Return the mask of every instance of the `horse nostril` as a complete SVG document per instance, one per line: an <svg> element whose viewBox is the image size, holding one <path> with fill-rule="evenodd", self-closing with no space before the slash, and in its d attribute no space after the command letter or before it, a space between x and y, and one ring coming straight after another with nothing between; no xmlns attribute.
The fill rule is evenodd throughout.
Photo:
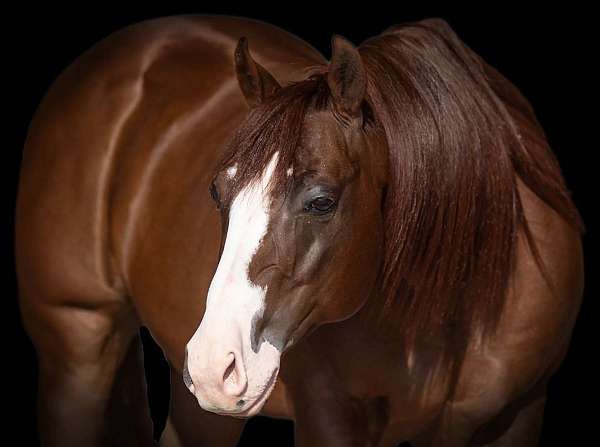
<svg viewBox="0 0 600 447"><path fill-rule="evenodd" d="M231 359L224 373L223 378L223 383L225 384L229 382L236 382L237 380L236 363L235 355L233 353L229 353L228 355Z"/></svg>
<svg viewBox="0 0 600 447"><path fill-rule="evenodd" d="M236 357L234 353L229 353L228 356L229 363L225 370L222 378L224 390L226 394L238 396L244 392L246 387L246 378L243 369L240 364L236 361Z"/></svg>

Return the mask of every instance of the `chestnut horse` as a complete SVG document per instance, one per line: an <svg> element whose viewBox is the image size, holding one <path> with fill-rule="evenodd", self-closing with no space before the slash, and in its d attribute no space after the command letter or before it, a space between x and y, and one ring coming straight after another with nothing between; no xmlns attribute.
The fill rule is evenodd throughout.
<svg viewBox="0 0 600 447"><path fill-rule="evenodd" d="M429 20L391 28L357 47L336 36L330 63L301 40L267 24L239 18L196 16L160 19L132 26L105 39L70 66L47 93L31 125L24 154L17 209L16 246L22 316L39 358L39 428L43 445L153 445L138 329L144 324L164 351L171 368L172 402L161 446L234 446L248 417L258 414L294 420L297 446L393 446L405 440L416 446L534 446L541 427L547 382L565 357L582 294L581 222L532 108L516 88L463 44L443 20Z"/></svg>

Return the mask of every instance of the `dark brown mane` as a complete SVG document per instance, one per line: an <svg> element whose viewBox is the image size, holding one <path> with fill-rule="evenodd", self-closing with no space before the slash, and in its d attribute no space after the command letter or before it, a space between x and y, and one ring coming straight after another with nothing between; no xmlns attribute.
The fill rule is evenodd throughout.
<svg viewBox="0 0 600 447"><path fill-rule="evenodd" d="M516 183L516 174L541 198L575 227L582 228L581 221L564 185L558 165L528 103L513 86L466 47L443 20L429 20L394 28L360 45L360 51L369 76L368 100L385 130L389 147L390 171L385 211L387 252L384 263L383 288L387 305L393 302L408 343L420 334L454 329L479 330L484 335L493 332L500 318L512 267L517 231L523 228L533 249L537 253L524 217Z"/></svg>
<svg viewBox="0 0 600 447"><path fill-rule="evenodd" d="M394 313L400 320L395 322L409 344L422 334L441 333L448 336L473 330L486 334L493 332L501 315L512 267L517 232L522 228L535 252L535 244L528 229L517 190L517 176L543 200L575 227L582 229L582 223L565 187L558 165L529 104L512 85L464 45L445 22L436 19L392 28L358 47L369 77L365 108L372 111L378 128L385 133L389 155L388 183L384 207L385 229L385 256L381 281L384 310L393 303ZM306 113L312 107L325 108L329 92L323 73L283 89L275 96L252 111L235 136L221 167L240 160L234 191L258 176L276 150L280 156L273 186L281 191L285 188L285 171L292 163Z"/></svg>

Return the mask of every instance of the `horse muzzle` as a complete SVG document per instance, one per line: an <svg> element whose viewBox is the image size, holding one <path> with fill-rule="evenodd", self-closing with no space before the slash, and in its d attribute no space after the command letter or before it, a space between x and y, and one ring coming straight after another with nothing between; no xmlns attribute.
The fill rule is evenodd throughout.
<svg viewBox="0 0 600 447"><path fill-rule="evenodd" d="M200 326L187 345L183 373L184 382L203 409L219 414L240 417L252 417L260 411L274 387L278 375L281 354L278 349L265 340L254 350L251 345L249 337L242 337L238 328L233 328L229 331L217 331L213 329L223 329L222 325L218 328L210 328L211 324L203 320Z"/></svg>

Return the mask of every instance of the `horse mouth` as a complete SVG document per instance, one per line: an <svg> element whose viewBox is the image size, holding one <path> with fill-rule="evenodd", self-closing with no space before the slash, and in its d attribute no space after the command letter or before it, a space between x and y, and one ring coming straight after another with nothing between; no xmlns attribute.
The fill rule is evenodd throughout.
<svg viewBox="0 0 600 447"><path fill-rule="evenodd" d="M258 414L268 399L276 383L279 370L279 368L276 368L267 382L263 390L254 401L246 408L240 411L227 411L219 412L220 415L229 416L242 419L250 418ZM243 398L239 401L243 402Z"/></svg>

